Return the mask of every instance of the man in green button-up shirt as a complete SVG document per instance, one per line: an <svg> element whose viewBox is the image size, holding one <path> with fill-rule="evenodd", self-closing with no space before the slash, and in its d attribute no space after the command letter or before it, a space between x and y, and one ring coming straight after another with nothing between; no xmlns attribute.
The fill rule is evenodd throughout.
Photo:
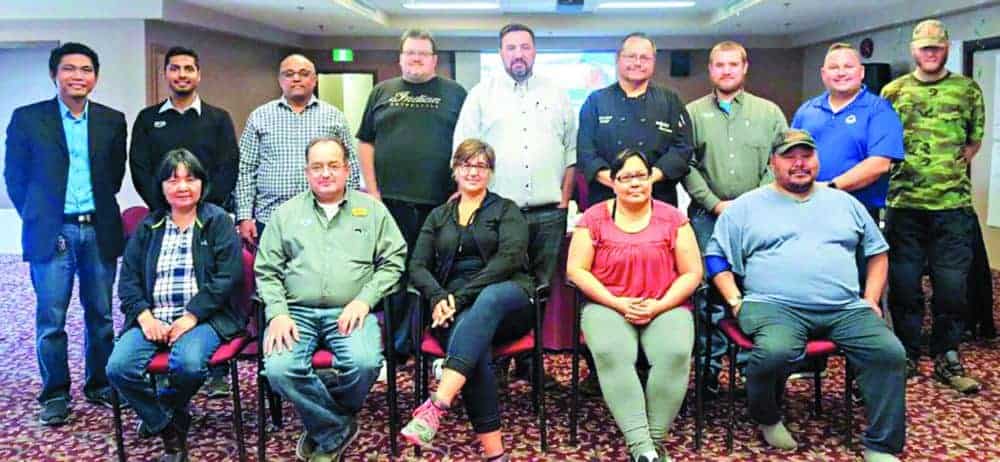
<svg viewBox="0 0 1000 462"><path fill-rule="evenodd" d="M342 141L334 138L323 138L312 141L306 151L306 175L310 189L295 196L280 206L272 216L263 234L255 264L258 294L266 305L267 332L264 338L265 374L274 390L294 404L307 432L300 438L297 453L310 460L337 460L358 433L358 426L354 419L376 379L382 362L381 337L376 318L369 310L398 282L404 267L406 245L401 233L385 207L367 194L346 189L349 163ZM333 351L338 380L328 388L312 369L311 358L319 344Z"/></svg>
<svg viewBox="0 0 1000 462"><path fill-rule="evenodd" d="M744 83L749 65L745 48L736 42L724 41L714 46L710 53L708 71L714 88L713 92L690 103L686 107L692 121L694 144L696 148L695 165L684 179L684 185L692 199L688 214L700 248L704 251L712 235L717 218L733 200L742 194L773 181L768 165L772 140L788 128L785 116L775 103L744 91ZM718 389L717 376L725 350L725 339L717 330L712 339L711 364L704 382L710 394ZM711 322L716 323L725 312L722 303L709 303ZM698 337L699 349L704 348L702 337Z"/></svg>

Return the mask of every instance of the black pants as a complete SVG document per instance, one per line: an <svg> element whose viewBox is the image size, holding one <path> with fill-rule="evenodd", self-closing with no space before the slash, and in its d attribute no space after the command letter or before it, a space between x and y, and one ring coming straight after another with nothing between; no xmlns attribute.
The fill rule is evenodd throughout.
<svg viewBox="0 0 1000 462"><path fill-rule="evenodd" d="M922 283L925 265L929 268L933 292L932 308L933 324L930 348L932 357L958 348L968 300L968 279L973 256L972 243L977 218L971 208L950 209L937 211L889 208L886 217L886 234L890 247L890 301L896 333L906 349L908 358L919 359L922 322L925 310Z"/></svg>
<svg viewBox="0 0 1000 462"><path fill-rule="evenodd" d="M394 326L393 339L396 353L403 355L408 355L414 352L413 331L419 326L412 326L411 322L417 317L411 315L412 311L419 303L418 297L409 296L405 289L408 282L408 271L404 271L400 281L401 290L388 296L390 305L396 308L392 313ZM428 215L436 206L383 198L383 202L399 228L407 245L407 265L421 228Z"/></svg>

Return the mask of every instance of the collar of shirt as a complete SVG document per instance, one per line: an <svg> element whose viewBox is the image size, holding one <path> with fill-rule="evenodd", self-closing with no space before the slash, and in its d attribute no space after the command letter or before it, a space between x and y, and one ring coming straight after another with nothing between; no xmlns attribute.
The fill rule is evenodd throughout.
<svg viewBox="0 0 1000 462"><path fill-rule="evenodd" d="M535 79L533 73L522 81L515 80L508 72L504 71L502 75L501 80L504 84L506 86L516 93L526 92L532 90L532 83Z"/></svg>
<svg viewBox="0 0 1000 462"><path fill-rule="evenodd" d="M151 228L155 229L162 226L166 226L168 228L172 226L179 229L179 227L174 223L172 219L169 211L167 211L160 220L154 223ZM201 228L203 225L200 219L200 217L196 216L193 225ZM191 230L191 227L187 228Z"/></svg>
<svg viewBox="0 0 1000 462"><path fill-rule="evenodd" d="M742 105L744 97L744 90L740 89L730 102L733 105ZM720 101L717 90L713 90L712 93L713 98L717 105L719 105Z"/></svg>
<svg viewBox="0 0 1000 462"><path fill-rule="evenodd" d="M169 110L173 110L177 112L182 115L189 110L194 110L196 114L200 116L202 112L202 107L201 103L200 96L196 94L193 103L186 108L182 110L178 109L172 104L172 100L168 97L164 103L163 103L157 113L163 113Z"/></svg>
<svg viewBox="0 0 1000 462"><path fill-rule="evenodd" d="M314 210L321 214L326 219L326 214L322 204L316 196L314 192L310 189L310 195L312 199L314 206ZM337 212L327 219L329 220L339 214L339 210L342 210L348 199L349 193L350 195L350 190L345 190L344 197L343 195L342 199L334 204L337 208Z"/></svg>
<svg viewBox="0 0 1000 462"><path fill-rule="evenodd" d="M89 107L89 100L85 100L84 108L79 118L73 116L72 112L64 102L57 95L56 99L58 103L62 117L62 118L77 121L77 120L86 121L88 117Z"/></svg>
<svg viewBox="0 0 1000 462"><path fill-rule="evenodd" d="M315 95L311 95L309 102L305 106L306 109L319 104L319 99ZM283 95L278 101L278 106L283 106L291 110L291 106L286 99Z"/></svg>
<svg viewBox="0 0 1000 462"><path fill-rule="evenodd" d="M166 228L167 233L172 233L180 235L185 235L189 233L194 227L198 225L197 219L191 225L184 229L182 229L172 220L174 219L167 218L166 223Z"/></svg>
<svg viewBox="0 0 1000 462"><path fill-rule="evenodd" d="M850 102L839 110L838 113L843 112L853 107L863 107L868 106L869 102L865 95L867 91L867 85L862 84L858 92ZM829 92L828 90L821 94L816 102L818 107L828 112L833 113L832 107L830 106L829 99Z"/></svg>
<svg viewBox="0 0 1000 462"><path fill-rule="evenodd" d="M653 85L652 80L648 82L644 91L640 94L636 96L628 96L624 89L621 85L620 81L613 84L613 88L616 93L617 94L622 97L622 101L623 100L627 99L644 101L653 89Z"/></svg>

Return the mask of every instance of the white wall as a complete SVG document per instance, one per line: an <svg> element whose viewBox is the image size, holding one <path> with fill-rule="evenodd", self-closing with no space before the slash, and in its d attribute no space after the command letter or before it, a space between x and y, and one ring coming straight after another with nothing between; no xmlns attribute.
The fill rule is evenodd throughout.
<svg viewBox="0 0 1000 462"><path fill-rule="evenodd" d="M806 98L820 94L824 89L820 80L819 71L827 49L832 42L843 41L858 47L863 38L870 37L874 43L874 54L864 62L886 62L891 64L894 77L912 70L909 46L912 29L918 21L914 21L875 31L851 35L805 47L803 66L804 74L802 96ZM991 37L1000 35L1000 21L995 20L1000 16L1000 5L980 8L949 16L938 17L947 27L951 41L964 41ZM884 13L885 17L903 16L904 11L894 11L907 8L905 4L900 7L890 9ZM961 60L961 50L951 49L952 59Z"/></svg>
<svg viewBox="0 0 1000 462"><path fill-rule="evenodd" d="M77 41L92 47L99 55L101 68L96 89L92 95L94 100L124 112L130 128L133 120L146 103L146 54L144 21L140 19L129 20L50 20L38 21L0 20L0 42L28 42L39 41L58 42ZM19 106L54 96L55 92L47 73L47 52L44 66L40 73L35 65L6 65L4 79L19 80L37 80L38 84L30 86L37 90L46 84L51 90L40 99L38 91L5 91L4 107ZM131 184L131 179L127 176L118 199L123 208L142 203ZM20 230L20 221L10 208L0 209L0 230ZM11 233L0 233L0 253L20 253L19 238ZM0 110L0 116L9 119L9 111Z"/></svg>

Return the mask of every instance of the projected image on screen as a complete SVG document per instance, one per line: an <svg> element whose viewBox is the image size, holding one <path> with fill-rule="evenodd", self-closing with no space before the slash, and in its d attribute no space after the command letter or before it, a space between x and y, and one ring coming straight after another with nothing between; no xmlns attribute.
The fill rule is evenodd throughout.
<svg viewBox="0 0 1000 462"><path fill-rule="evenodd" d="M614 82L616 69L614 52L538 52L532 72L551 79L564 88L574 109L577 113L589 94ZM499 53L480 53L480 78L484 79L492 74L505 72Z"/></svg>

